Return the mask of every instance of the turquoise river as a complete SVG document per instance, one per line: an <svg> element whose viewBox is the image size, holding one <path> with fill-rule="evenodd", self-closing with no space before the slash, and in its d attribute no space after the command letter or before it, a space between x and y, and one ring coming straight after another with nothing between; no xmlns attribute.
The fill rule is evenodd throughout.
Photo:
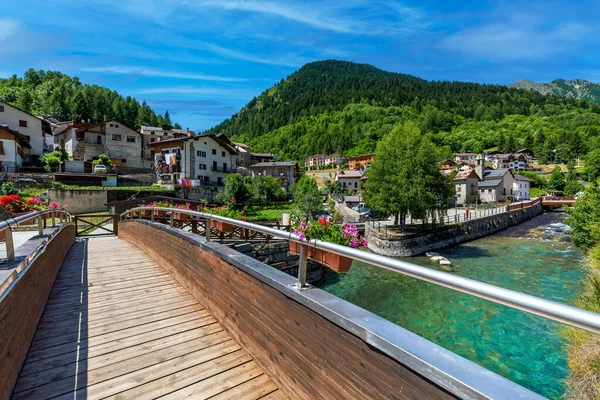
<svg viewBox="0 0 600 400"><path fill-rule="evenodd" d="M561 325L526 313L412 278L355 262L348 274L340 275L327 271L319 287L326 291L362 307L540 394L552 399L559 399L564 392L564 380L568 374L566 362L566 344L560 335ZM542 232L550 221L542 216L536 225L530 225L531 229L517 228L439 252L452 261L454 274L567 304L571 303L582 289L586 273L584 255L568 242L531 237L533 232ZM415 257L407 260L431 268L440 268L425 257Z"/></svg>

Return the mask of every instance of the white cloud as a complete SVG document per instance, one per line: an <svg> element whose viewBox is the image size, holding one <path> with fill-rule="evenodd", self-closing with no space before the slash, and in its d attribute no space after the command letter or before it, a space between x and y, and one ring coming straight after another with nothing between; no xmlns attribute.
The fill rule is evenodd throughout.
<svg viewBox="0 0 600 400"><path fill-rule="evenodd" d="M178 87L174 86L172 87L161 87L142 89L137 91L136 94L144 95L161 94L199 95L209 95L213 97L230 98L246 98L254 95L254 92L244 89L231 89L211 88L180 86Z"/></svg>
<svg viewBox="0 0 600 400"><path fill-rule="evenodd" d="M158 70L142 67L120 66L105 66L103 67L86 67L80 68L80 71L85 72L92 72L116 74L131 75L140 75L150 77L159 77L183 79L197 80L221 82L243 82L248 80L243 78L226 77L192 73L188 73L165 71Z"/></svg>
<svg viewBox="0 0 600 400"><path fill-rule="evenodd" d="M13 19L4 18L0 18L0 42L4 42L9 38L20 31L21 29L19 22Z"/></svg>
<svg viewBox="0 0 600 400"><path fill-rule="evenodd" d="M549 29L536 24L530 19L525 23L524 18L514 17L513 19L504 23L494 23L464 30L456 33L448 37L440 43L443 48L466 54L472 57L492 61L512 61L520 59L541 59L570 51L579 44L582 39L593 34L589 28L583 25L575 23L564 23Z"/></svg>

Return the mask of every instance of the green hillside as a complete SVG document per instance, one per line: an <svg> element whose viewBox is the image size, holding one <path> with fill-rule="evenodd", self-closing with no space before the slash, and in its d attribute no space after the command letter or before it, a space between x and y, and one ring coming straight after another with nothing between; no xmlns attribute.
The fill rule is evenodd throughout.
<svg viewBox="0 0 600 400"><path fill-rule="evenodd" d="M430 135L438 145L448 146L448 151L479 151L492 147L513 151L523 147L535 147L540 156L566 160L600 146L597 140L600 128L600 106L589 102L563 97L544 95L535 91L500 86L460 82L442 82L428 81L407 75L387 72L365 64L329 60L308 64L250 102L237 114L207 132L225 134L233 140L247 143L256 150L278 153L281 159L292 159L301 161L309 154L340 151L348 156L373 151L376 142L398 122L414 120L425 134Z"/></svg>
<svg viewBox="0 0 600 400"><path fill-rule="evenodd" d="M77 77L71 77L56 71L36 71L30 68L21 79L15 75L7 79L0 79L0 101L4 101L14 105L34 115L49 115L54 116L60 120L81 120L102 121L106 119L115 119L136 130L142 125L161 126L165 124L172 125L167 111L164 116L158 115L144 102L141 104L129 96L125 98L115 91L95 85L82 84Z"/></svg>

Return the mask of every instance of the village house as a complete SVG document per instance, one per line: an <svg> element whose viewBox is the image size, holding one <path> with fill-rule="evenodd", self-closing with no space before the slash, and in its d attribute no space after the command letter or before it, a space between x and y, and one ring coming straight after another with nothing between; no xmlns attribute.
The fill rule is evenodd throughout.
<svg viewBox="0 0 600 400"><path fill-rule="evenodd" d="M504 201L508 197L513 195L513 190L515 177L510 169L496 169L494 170L484 171L484 181L488 181L493 180L493 181L500 180L501 182L501 186L497 195L494 201ZM485 188L490 188L489 184L485 184ZM481 188L483 182L480 182L479 185ZM482 198L481 202L485 202Z"/></svg>
<svg viewBox="0 0 600 400"><path fill-rule="evenodd" d="M472 161L475 161L477 154L471 153L457 153L455 156L455 162L459 163L462 162L468 164Z"/></svg>
<svg viewBox="0 0 600 400"><path fill-rule="evenodd" d="M479 194L479 200L483 203L494 203L499 202L504 200L504 196L503 179L491 179L479 182L478 186Z"/></svg>
<svg viewBox="0 0 600 400"><path fill-rule="evenodd" d="M469 203L475 203L478 199L478 184L480 180L478 175L472 168L471 170L459 172L454 179L456 192L456 203L459 205L463 205Z"/></svg>
<svg viewBox="0 0 600 400"><path fill-rule="evenodd" d="M290 186L294 185L299 175L298 163L291 161L289 162L265 162L252 165L251 169L253 176L273 176L279 178L282 182L282 187L287 190L288 190Z"/></svg>
<svg viewBox="0 0 600 400"><path fill-rule="evenodd" d="M239 143L233 143L237 153L234 157L233 163L233 167L236 171L242 173L244 169L246 170L250 168L251 162L251 148L245 144Z"/></svg>
<svg viewBox="0 0 600 400"><path fill-rule="evenodd" d="M519 201L530 200L530 191L531 183L535 181L531 179L521 175L516 174L514 175L513 190L513 195L515 200Z"/></svg>
<svg viewBox="0 0 600 400"><path fill-rule="evenodd" d="M274 162L276 158L276 154L264 153L250 153L250 164L251 166L259 163L263 163Z"/></svg>
<svg viewBox="0 0 600 400"><path fill-rule="evenodd" d="M159 184L170 185L175 184L190 188L206 186L215 187L223 187L227 173L233 172L233 167L237 154L235 145L224 136L210 135L196 135L173 139L155 141L148 145L154 154L154 167Z"/></svg>
<svg viewBox="0 0 600 400"><path fill-rule="evenodd" d="M0 124L5 126L12 130L17 132L25 137L29 142L29 147L24 148L23 162L33 163L44 151L45 140L43 126L43 120L16 107L4 102L0 102Z"/></svg>
<svg viewBox="0 0 600 400"><path fill-rule="evenodd" d="M112 165L131 168L144 168L144 162L142 148L142 138L140 133L115 120L111 120L95 124L73 122L55 135L55 142L66 151L69 157L75 160L90 161L97 160L100 154L107 154L110 158Z"/></svg>
<svg viewBox="0 0 600 400"><path fill-rule="evenodd" d="M361 193L361 187L360 183L363 176L363 173L359 170L349 170L347 171L340 171L336 172L334 181L339 181L341 184L344 191L346 192Z"/></svg>
<svg viewBox="0 0 600 400"><path fill-rule="evenodd" d="M452 161L454 160L446 159L440 165L440 169L443 170L452 170L452 171L456 169L456 162Z"/></svg>
<svg viewBox="0 0 600 400"><path fill-rule="evenodd" d="M511 153L507 154L496 154L489 156L492 163L492 168L497 169L505 168L509 168L516 171L524 170L528 165L528 157L524 154L514 154Z"/></svg>
<svg viewBox="0 0 600 400"><path fill-rule="evenodd" d="M23 161L24 150L30 148L29 140L17 131L11 129L6 125L0 124L0 172L19 172L21 168Z"/></svg>
<svg viewBox="0 0 600 400"><path fill-rule="evenodd" d="M306 158L305 163L305 168L309 169L321 166L326 166L330 165L334 166L338 165L338 166L344 163L346 159L343 155L339 154L332 155L322 154L316 154Z"/></svg>
<svg viewBox="0 0 600 400"><path fill-rule="evenodd" d="M348 168L351 170L367 169L375 158L375 154L368 154L364 155L350 157L348 159Z"/></svg>

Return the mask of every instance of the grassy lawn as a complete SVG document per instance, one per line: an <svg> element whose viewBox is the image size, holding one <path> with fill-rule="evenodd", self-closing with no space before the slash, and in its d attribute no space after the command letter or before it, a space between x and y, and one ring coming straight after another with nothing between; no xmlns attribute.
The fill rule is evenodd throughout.
<svg viewBox="0 0 600 400"><path fill-rule="evenodd" d="M271 206L253 206L249 207L249 211L247 217L248 221L280 221L283 213L286 212L290 212L293 204L279 204Z"/></svg>
<svg viewBox="0 0 600 400"><path fill-rule="evenodd" d="M536 188L531 188L530 191L530 197L533 198L541 196L544 196L546 192L546 189Z"/></svg>

